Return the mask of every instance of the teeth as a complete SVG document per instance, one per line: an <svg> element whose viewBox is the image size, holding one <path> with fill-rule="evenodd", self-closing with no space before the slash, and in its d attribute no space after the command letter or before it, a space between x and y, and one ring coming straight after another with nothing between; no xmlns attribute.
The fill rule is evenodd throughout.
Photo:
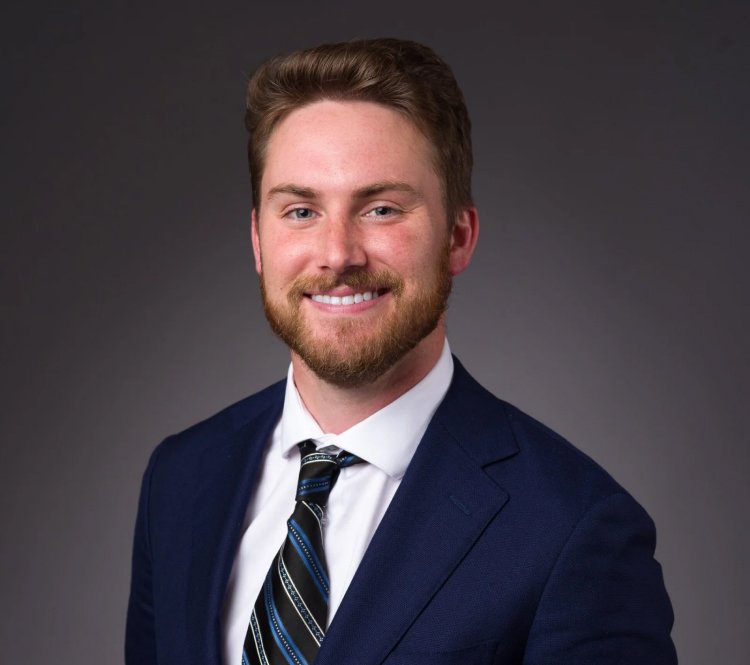
<svg viewBox="0 0 750 665"><path fill-rule="evenodd" d="M333 296L316 294L311 296L313 301L321 303L341 306L345 306L372 300L378 297L377 291L368 291L366 292L343 296Z"/></svg>

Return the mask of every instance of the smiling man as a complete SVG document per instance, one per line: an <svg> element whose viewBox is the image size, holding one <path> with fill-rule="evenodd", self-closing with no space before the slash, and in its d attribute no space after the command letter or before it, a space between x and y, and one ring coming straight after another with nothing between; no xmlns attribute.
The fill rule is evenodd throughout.
<svg viewBox="0 0 750 665"><path fill-rule="evenodd" d="M280 122L267 143L259 206L253 213L253 243L256 267L261 279L266 314L274 330L292 348L295 382L307 406L337 398L341 390L358 396L348 409L318 410L320 425L338 434L370 414L372 398L382 407L416 384L434 366L444 346L444 314L452 277L468 265L477 235L476 210L466 207L449 224L430 142L400 111L365 101L319 100L293 111Z"/></svg>
<svg viewBox="0 0 750 665"><path fill-rule="evenodd" d="M453 278L469 265L478 238L478 216L471 199L471 131L463 97L447 65L428 48L412 42L384 39L321 46L270 60L253 75L248 90L247 119L253 200L252 243L266 317L292 352L287 378L162 443L154 452L144 478L136 530L125 656L128 664L418 664L675 663L671 608L654 558L654 525L637 503L598 466L550 430L482 389L451 354L445 336L445 312Z"/></svg>

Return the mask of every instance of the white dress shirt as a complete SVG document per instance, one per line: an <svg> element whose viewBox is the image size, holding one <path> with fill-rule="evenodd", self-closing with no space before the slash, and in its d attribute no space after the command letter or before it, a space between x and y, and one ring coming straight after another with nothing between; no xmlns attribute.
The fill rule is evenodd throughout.
<svg viewBox="0 0 750 665"><path fill-rule="evenodd" d="M304 405L294 384L291 364L289 370L282 416L273 433L262 465L259 482L249 504L244 525L245 529L230 575L223 607L223 657L226 665L239 665L251 612L270 566L286 535L286 521L293 511L300 464L297 443L313 438L319 448L333 446L357 455L367 462L342 469L328 502L324 543L330 581L329 624L336 611L436 409L446 393L453 375L453 362L446 339L441 356L433 368L416 386L382 409L338 435L324 433Z"/></svg>

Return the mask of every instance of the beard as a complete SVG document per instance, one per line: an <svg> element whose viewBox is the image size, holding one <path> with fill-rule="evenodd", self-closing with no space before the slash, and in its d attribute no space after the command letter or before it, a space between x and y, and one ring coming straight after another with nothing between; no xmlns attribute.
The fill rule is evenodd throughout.
<svg viewBox="0 0 750 665"><path fill-rule="evenodd" d="M305 363L320 379L339 387L355 387L372 383L392 367L436 328L447 306L452 284L448 261L449 250L446 246L431 278L420 281L412 293L406 294L402 277L388 270L372 272L359 270L336 275L316 277L300 277L290 286L285 303L272 302L268 296L262 275L260 284L265 314L272 329ZM329 323L330 334L324 339L317 338L313 327L304 320L301 306L306 293L327 291L343 284L359 291L369 290L373 285L389 291L393 300L393 311L375 320L360 321L360 317L344 316Z"/></svg>

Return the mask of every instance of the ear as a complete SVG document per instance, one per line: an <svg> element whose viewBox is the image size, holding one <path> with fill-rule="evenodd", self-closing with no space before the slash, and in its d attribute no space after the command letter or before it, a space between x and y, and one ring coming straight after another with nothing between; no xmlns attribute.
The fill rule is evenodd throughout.
<svg viewBox="0 0 750 665"><path fill-rule="evenodd" d="M260 245L258 216L256 208L253 208L251 215L251 235L255 264L255 268L258 275L262 275L262 265Z"/></svg>
<svg viewBox="0 0 750 665"><path fill-rule="evenodd" d="M452 276L456 276L469 266L477 242L479 230L479 216L476 208L472 207L463 209L458 215L451 234L449 261L449 268Z"/></svg>

